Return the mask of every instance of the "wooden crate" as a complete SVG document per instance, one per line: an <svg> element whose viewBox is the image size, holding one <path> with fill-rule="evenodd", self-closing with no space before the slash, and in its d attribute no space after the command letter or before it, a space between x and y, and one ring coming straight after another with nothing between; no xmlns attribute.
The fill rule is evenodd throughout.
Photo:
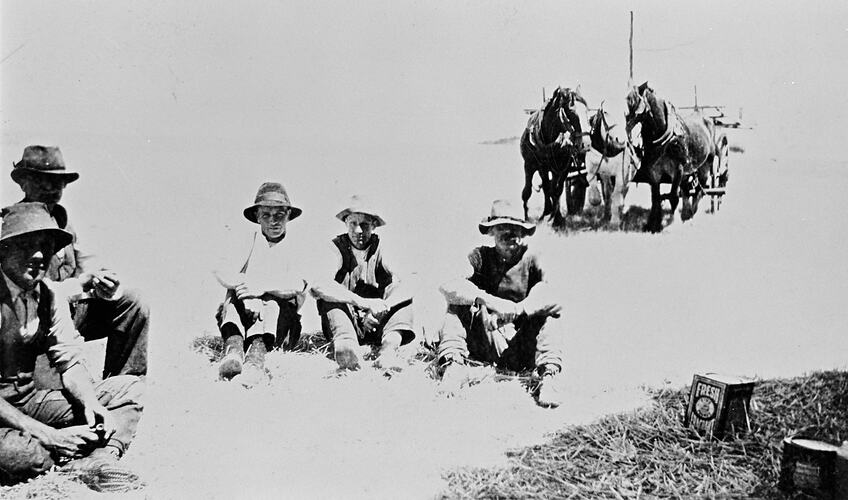
<svg viewBox="0 0 848 500"><path fill-rule="evenodd" d="M698 432L702 436L721 439L726 436L750 431L750 400L753 393L754 382L740 377L710 373L694 375L684 424Z"/></svg>
<svg viewBox="0 0 848 500"><path fill-rule="evenodd" d="M836 500L842 500L848 498L848 441L840 447L824 442L794 437L786 437L783 442L783 450L779 480L779 487L787 493L802 493L817 499Z"/></svg>

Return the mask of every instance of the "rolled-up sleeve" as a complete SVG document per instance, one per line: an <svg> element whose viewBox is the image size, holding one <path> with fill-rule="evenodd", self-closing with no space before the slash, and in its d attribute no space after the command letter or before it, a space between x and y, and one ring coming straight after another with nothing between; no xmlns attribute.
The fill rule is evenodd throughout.
<svg viewBox="0 0 848 500"><path fill-rule="evenodd" d="M46 334L47 356L51 364L61 373L78 363L83 362L83 339L75 328L67 303L62 300L56 300L53 295L50 306L50 324Z"/></svg>

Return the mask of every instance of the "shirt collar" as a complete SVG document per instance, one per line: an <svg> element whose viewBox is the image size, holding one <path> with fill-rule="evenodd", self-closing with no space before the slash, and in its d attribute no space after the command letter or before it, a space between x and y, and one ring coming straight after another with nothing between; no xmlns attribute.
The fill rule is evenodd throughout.
<svg viewBox="0 0 848 500"><path fill-rule="evenodd" d="M31 296L37 300L39 296L38 290L39 290L38 284L33 290L28 291L24 290L10 279L10 278L0 271L4 279L11 298L11 302L14 303L18 297L22 294L27 294Z"/></svg>

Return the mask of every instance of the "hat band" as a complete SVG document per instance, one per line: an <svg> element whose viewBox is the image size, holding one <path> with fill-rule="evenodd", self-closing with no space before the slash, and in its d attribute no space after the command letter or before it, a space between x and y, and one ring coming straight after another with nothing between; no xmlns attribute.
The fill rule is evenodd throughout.
<svg viewBox="0 0 848 500"><path fill-rule="evenodd" d="M45 171L43 172L52 171L65 171L65 166L61 164L57 164L53 165L49 162L45 163L39 162L32 162L29 160L25 159L16 164L14 168L25 168L30 170Z"/></svg>
<svg viewBox="0 0 848 500"><path fill-rule="evenodd" d="M506 220L513 221L518 224L523 224L521 225L529 224L526 220L520 219L510 216L490 216L487 220L487 222L491 222L497 220Z"/></svg>
<svg viewBox="0 0 848 500"><path fill-rule="evenodd" d="M256 198L254 203L257 204L265 202L276 202L281 203L286 205L290 205L289 198L279 193L264 193Z"/></svg>

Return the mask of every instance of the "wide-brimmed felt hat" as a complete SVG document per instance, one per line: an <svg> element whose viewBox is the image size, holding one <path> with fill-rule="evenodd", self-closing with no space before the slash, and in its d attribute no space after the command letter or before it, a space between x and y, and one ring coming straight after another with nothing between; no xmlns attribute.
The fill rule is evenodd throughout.
<svg viewBox="0 0 848 500"><path fill-rule="evenodd" d="M56 242L56 248L63 248L72 242L73 238L72 234L60 228L58 224L49 211L46 204L39 202L23 202L1 209L0 214L2 218L2 227L0 227L0 244L7 243L14 238L37 232L49 232Z"/></svg>
<svg viewBox="0 0 848 500"><path fill-rule="evenodd" d="M35 175L54 176L63 180L68 183L75 181L79 178L79 173L67 170L60 149L52 146L32 145L25 147L22 158L19 162L13 164L13 169L10 174L12 179L16 182L20 184L20 179L28 175Z"/></svg>
<svg viewBox="0 0 848 500"><path fill-rule="evenodd" d="M335 216L343 222L351 213L360 213L368 215L373 218L374 223L374 227L379 227L386 224L385 220L379 215L377 210L368 199L359 195L353 195L344 209L343 209Z"/></svg>
<svg viewBox="0 0 848 500"><path fill-rule="evenodd" d="M302 211L301 209L291 204L290 199L283 185L275 182L265 182L259 188L255 197L254 204L244 209L243 213L246 218L254 223L259 223L256 216L257 208L261 206L270 207L285 207L289 209L289 222L301 215Z"/></svg>
<svg viewBox="0 0 848 500"><path fill-rule="evenodd" d="M482 234L488 234L491 227L504 224L518 226L527 231L528 235L532 235L536 228L535 224L526 221L523 213L523 209L512 204L509 200L501 199L493 201L490 215L482 220L477 227Z"/></svg>

